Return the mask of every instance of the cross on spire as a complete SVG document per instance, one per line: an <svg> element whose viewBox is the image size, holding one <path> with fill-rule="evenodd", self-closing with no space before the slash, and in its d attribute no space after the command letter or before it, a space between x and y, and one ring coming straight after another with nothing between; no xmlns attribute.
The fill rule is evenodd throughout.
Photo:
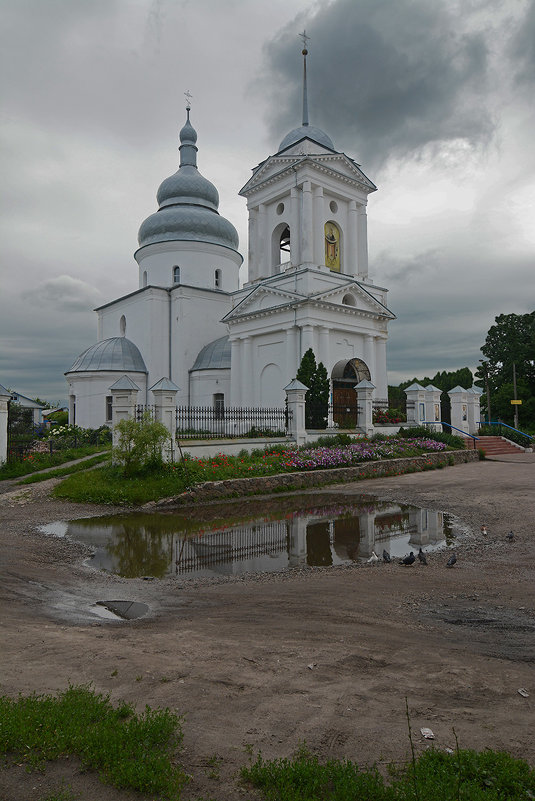
<svg viewBox="0 0 535 801"><path fill-rule="evenodd" d="M310 37L306 34L306 30L304 28L304 31L297 35L302 39L303 45L303 55L307 55L307 44L309 40L310 42Z"/></svg>
<svg viewBox="0 0 535 801"><path fill-rule="evenodd" d="M188 91L190 90L185 90L184 94L186 98L186 107L188 111L190 110L191 106L191 100L194 96Z"/></svg>

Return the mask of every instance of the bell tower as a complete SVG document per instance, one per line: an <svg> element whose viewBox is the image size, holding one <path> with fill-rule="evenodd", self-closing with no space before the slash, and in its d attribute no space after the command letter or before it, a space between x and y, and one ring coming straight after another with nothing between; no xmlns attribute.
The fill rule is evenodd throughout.
<svg viewBox="0 0 535 801"><path fill-rule="evenodd" d="M303 31L303 85L302 124L288 133L282 140L276 153L254 168L252 176L239 193L247 199L249 218L249 283L253 284L293 268L315 268L366 281L368 273L367 221L366 208L368 195L377 188L350 157L336 150L331 138L323 131L309 123L308 112L307 76L308 36Z"/></svg>

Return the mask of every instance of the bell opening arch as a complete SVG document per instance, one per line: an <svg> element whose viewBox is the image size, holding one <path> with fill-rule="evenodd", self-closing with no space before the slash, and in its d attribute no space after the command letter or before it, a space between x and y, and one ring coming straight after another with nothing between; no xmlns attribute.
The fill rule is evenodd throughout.
<svg viewBox="0 0 535 801"><path fill-rule="evenodd" d="M290 261L290 246L291 234L289 225L285 222L281 222L273 230L271 242L271 252L272 256L271 261L273 275L280 272L280 266Z"/></svg>

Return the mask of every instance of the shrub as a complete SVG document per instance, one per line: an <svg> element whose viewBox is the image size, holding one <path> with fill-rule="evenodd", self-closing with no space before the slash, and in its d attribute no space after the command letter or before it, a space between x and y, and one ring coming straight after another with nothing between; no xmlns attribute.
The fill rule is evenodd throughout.
<svg viewBox="0 0 535 801"><path fill-rule="evenodd" d="M122 466L124 475L131 476L148 469L160 468L163 464L162 453L162 447L170 438L170 434L162 423L153 421L149 412L145 412L141 420L129 419L121 420L115 427L115 431L119 433L118 443L112 450L114 462Z"/></svg>
<svg viewBox="0 0 535 801"><path fill-rule="evenodd" d="M464 437L444 432L433 431L424 426L419 426L406 429L402 427L398 432L398 436L406 438L422 437L444 443L453 448L459 450L465 449L466 445L466 441Z"/></svg>

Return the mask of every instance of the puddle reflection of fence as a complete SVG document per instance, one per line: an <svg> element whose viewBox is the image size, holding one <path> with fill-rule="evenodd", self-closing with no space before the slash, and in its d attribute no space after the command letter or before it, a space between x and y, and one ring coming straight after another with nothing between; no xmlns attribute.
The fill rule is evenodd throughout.
<svg viewBox="0 0 535 801"><path fill-rule="evenodd" d="M200 535L194 538L185 538L176 542L175 572L179 574L195 571L205 568L221 566L246 561L263 556L277 555L287 550L288 527L286 521L275 521L273 522L240 527L223 532L216 532Z"/></svg>

